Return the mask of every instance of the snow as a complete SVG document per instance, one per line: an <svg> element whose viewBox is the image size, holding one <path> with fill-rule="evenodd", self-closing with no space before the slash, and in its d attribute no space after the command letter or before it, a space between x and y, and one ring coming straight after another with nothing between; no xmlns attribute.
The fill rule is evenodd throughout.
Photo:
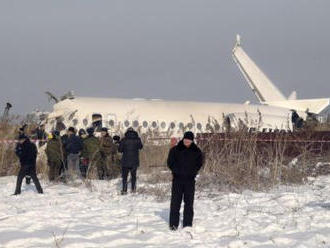
<svg viewBox="0 0 330 248"><path fill-rule="evenodd" d="M12 196L14 189L16 177L0 177L0 247L152 247L255 247L330 247L330 176L324 176L317 178L310 178L307 184L299 186L280 186L268 192L260 192L246 191L240 194L221 192L211 189L196 192L194 227L182 229L174 232L168 229L169 201L157 202L154 197L143 194L130 194L123 196L119 195L120 187L120 180L106 181L93 181L92 191L85 185L74 185L54 184L41 180L45 192L42 196L35 192L34 185L23 186L22 194L18 196Z"/></svg>

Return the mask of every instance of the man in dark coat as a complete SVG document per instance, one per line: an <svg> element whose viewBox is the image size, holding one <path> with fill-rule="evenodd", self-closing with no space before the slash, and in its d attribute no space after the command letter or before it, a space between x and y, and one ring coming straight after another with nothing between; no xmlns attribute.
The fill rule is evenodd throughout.
<svg viewBox="0 0 330 248"><path fill-rule="evenodd" d="M56 130L52 132L52 139L49 140L45 151L46 152L49 169L48 178L49 176L49 181L53 181L59 179L61 167L64 162L64 158L63 147L61 140L59 131Z"/></svg>
<svg viewBox="0 0 330 248"><path fill-rule="evenodd" d="M82 153L81 152L80 161L80 166L79 164L81 174L83 178L86 178L88 167L88 162L89 162L87 158L82 157ZM80 129L78 133L80 139L83 146L84 141L87 137L87 133L86 133L85 129Z"/></svg>
<svg viewBox="0 0 330 248"><path fill-rule="evenodd" d="M19 137L19 142L16 147L16 155L19 157L21 166L17 179L16 187L14 195L17 195L21 193L21 187L23 178L27 175L30 175L37 189L38 193L43 193L41 186L36 174L36 167L37 149L36 145L32 143L31 142L28 137L23 134L22 133Z"/></svg>
<svg viewBox="0 0 330 248"><path fill-rule="evenodd" d="M143 147L141 140L139 137L137 132L132 129L134 128L129 128L125 134L125 136L121 141L118 148L118 151L123 154L121 161L122 171L122 182L123 186L122 190L122 194L127 194L127 178L130 171L131 177L131 189L133 193L136 192L136 175L137 169L139 166L139 152Z"/></svg>
<svg viewBox="0 0 330 248"><path fill-rule="evenodd" d="M77 136L76 135L76 130L72 127L71 126L68 130L68 139L65 148L67 155L67 159L69 175L72 177L77 174L80 178L81 176L80 169L79 164L80 166L80 153L82 149L82 144L81 139Z"/></svg>
<svg viewBox="0 0 330 248"><path fill-rule="evenodd" d="M179 227L180 210L182 199L184 200L184 210L183 227L192 226L194 212L193 207L195 188L195 178L203 163L203 157L201 151L194 142L194 134L191 132L186 132L183 139L175 146L169 152L167 163L169 168L172 172L173 177L172 184L172 190L169 225L171 230L175 230Z"/></svg>

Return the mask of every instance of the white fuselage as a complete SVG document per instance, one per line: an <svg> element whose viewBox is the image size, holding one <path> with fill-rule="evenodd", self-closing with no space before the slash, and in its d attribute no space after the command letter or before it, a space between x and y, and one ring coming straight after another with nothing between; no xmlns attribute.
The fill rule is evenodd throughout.
<svg viewBox="0 0 330 248"><path fill-rule="evenodd" d="M76 97L78 98L64 100L54 105L54 111L47 117L46 127L47 131L56 128L56 123L60 120L66 128L73 126L78 130L81 128L85 129L93 125L93 121L97 120L101 121L103 127L107 127L112 134L118 134L124 132L127 128L132 127L141 133L150 131L156 131L161 134L166 133L175 136L182 135L183 131L190 130L197 133L206 132L219 132L224 131L229 118L231 128L238 128L239 122L249 128L254 128L260 131L267 129L267 131L276 129L283 130L292 130L290 110L284 108L258 105L220 103L202 102L176 101L135 99L100 98Z"/></svg>

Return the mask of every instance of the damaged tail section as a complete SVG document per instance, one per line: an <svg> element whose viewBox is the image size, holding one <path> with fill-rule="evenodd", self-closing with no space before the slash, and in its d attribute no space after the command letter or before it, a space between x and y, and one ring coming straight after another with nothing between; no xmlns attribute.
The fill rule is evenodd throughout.
<svg viewBox="0 0 330 248"><path fill-rule="evenodd" d="M284 95L271 81L255 63L245 52L241 46L240 37L241 36L237 35L237 40L232 52L234 62L235 62L249 85L252 90L260 102L260 103L272 106L287 108L292 109L298 111L306 111L318 114L328 113L330 104L330 98L307 99L297 100L297 94L294 90L287 99Z"/></svg>

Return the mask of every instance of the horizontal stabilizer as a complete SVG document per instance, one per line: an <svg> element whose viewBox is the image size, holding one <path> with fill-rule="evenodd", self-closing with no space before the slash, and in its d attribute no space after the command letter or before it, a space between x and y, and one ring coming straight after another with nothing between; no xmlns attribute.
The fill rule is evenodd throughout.
<svg viewBox="0 0 330 248"><path fill-rule="evenodd" d="M282 107L296 110L297 111L308 111L312 113L318 114L322 114L322 112L330 106L330 98L318 98L320 99L316 99L288 100L284 101L264 102L264 103L271 106Z"/></svg>

